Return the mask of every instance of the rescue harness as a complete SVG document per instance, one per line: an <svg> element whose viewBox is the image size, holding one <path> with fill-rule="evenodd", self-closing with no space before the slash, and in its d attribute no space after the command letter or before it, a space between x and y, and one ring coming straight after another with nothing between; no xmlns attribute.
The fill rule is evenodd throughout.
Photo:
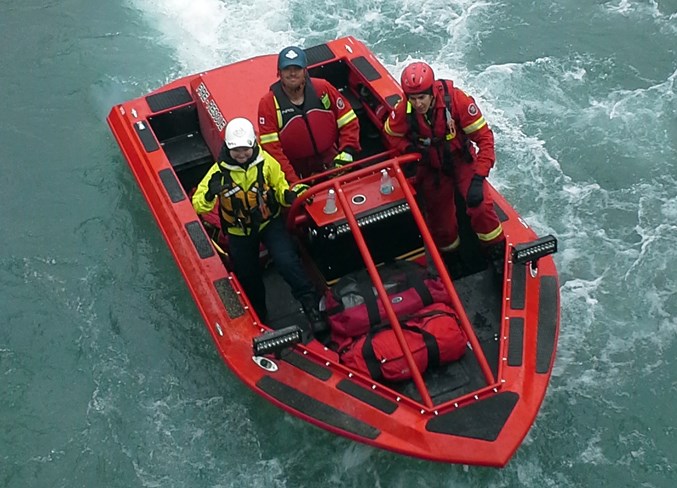
<svg viewBox="0 0 677 488"><path fill-rule="evenodd" d="M448 84L449 80L440 80L443 92L443 98L445 106L445 122L443 132L439 135L435 135L436 127L441 124L436 124L437 114L432 111L434 116L430 122L432 137L423 138L421 135L419 122L415 112L411 110L411 105L408 103L407 114L407 120L410 131L410 138L417 148L423 150L424 157L431 148L436 151L443 171L450 174L454 163L459 160L468 163L473 163L473 157L470 148L471 143L469 139L464 133L459 136L463 138L461 147L452 151L449 146L451 141L457 136L452 114L452 101Z"/></svg>

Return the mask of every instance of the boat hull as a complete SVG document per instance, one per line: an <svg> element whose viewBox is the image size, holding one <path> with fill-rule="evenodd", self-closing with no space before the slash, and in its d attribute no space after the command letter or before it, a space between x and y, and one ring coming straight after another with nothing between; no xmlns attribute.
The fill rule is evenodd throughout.
<svg viewBox="0 0 677 488"><path fill-rule="evenodd" d="M335 353L316 340L264 361L252 354L252 341L270 328L260 323L235 275L224 264L224 260L191 205L189 194L221 148L225 121L242 115L256 121L258 99L275 80L275 55L259 57L179 79L147 95L114 106L106 120L142 192L223 360L241 381L264 398L284 410L330 432L383 449L432 461L501 467L509 461L533 424L544 398L554 362L559 328L559 287L557 270L551 255L538 259L538 268L513 262L509 252L503 279L498 282L488 269L453 281L459 298L472 320L478 340L476 344L486 352L488 368L483 372L474 349L457 371L465 369L468 383L432 396L430 403L405 386L379 383L344 366ZM403 96L395 80L362 43L349 36L308 50L311 66L317 74L332 76L338 64L350 67L345 82L362 108L362 123L379 128L390 109ZM538 237L500 193L490 188L510 249ZM492 300L482 300L476 290L495 286ZM313 218L301 211L297 220L303 224ZM359 86L368 88L367 97L359 98ZM396 168L400 160L378 162ZM439 385L454 383L448 378L441 378ZM473 387L475 376L486 379Z"/></svg>

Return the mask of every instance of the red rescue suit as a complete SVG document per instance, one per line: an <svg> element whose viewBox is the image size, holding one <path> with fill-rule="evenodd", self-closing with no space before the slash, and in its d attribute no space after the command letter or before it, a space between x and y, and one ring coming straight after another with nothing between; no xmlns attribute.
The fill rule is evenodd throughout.
<svg viewBox="0 0 677 488"><path fill-rule="evenodd" d="M361 150L359 140L359 122L350 104L333 85L323 79L307 78L304 88L304 101L302 106L295 106L284 93L280 81L272 85L270 91L260 100L258 112L260 141L263 149L279 161L291 186L300 179L330 168L337 154L347 149L355 155Z"/></svg>
<svg viewBox="0 0 677 488"><path fill-rule="evenodd" d="M454 88L451 80L436 80L432 86L433 100L427 114L417 114L406 100L398 103L385 123L385 131L391 144L402 151L415 150L423 154L423 164L419 165L416 177L417 187L423 196L427 222L433 238L439 249L454 250L460 245L454 193L458 190L465 199L472 179L475 174L486 177L495 162L494 137L482 114L472 98L459 89ZM476 208L467 207L467 213L472 227L482 244L487 245L497 243L505 238L500 221L493 207L493 202L488 186L485 181L482 202ZM479 147L479 153L471 142Z"/></svg>

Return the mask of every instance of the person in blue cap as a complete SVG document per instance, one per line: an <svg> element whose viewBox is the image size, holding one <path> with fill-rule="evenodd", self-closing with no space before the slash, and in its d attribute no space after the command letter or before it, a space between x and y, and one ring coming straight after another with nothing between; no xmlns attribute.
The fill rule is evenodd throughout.
<svg viewBox="0 0 677 488"><path fill-rule="evenodd" d="M277 66L279 79L261 99L258 108L260 142L263 149L279 161L292 189L301 178L350 163L361 149L359 141L359 121L348 100L332 85L327 80L309 77L307 67L308 63L305 51L297 46L288 46L279 53Z"/></svg>

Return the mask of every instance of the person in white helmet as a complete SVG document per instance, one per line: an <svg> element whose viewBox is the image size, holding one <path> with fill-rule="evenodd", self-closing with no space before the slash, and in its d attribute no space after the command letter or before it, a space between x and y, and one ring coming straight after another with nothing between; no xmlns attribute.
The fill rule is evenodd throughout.
<svg viewBox="0 0 677 488"><path fill-rule="evenodd" d="M324 323L318 310L318 297L314 286L304 270L295 243L287 231L280 215L281 206L289 206L298 195L289 189L289 185L278 161L262 149L257 142L254 128L251 122L245 118L234 118L227 124L225 132L225 143L217 162L209 170L199 184L192 198L193 207L198 214L209 212L218 204L222 230L228 235L231 262L236 275L261 321L265 323L268 317L262 272L259 262L259 249L261 241L266 246L277 269L291 288L292 294L301 304L314 330L324 329Z"/></svg>

